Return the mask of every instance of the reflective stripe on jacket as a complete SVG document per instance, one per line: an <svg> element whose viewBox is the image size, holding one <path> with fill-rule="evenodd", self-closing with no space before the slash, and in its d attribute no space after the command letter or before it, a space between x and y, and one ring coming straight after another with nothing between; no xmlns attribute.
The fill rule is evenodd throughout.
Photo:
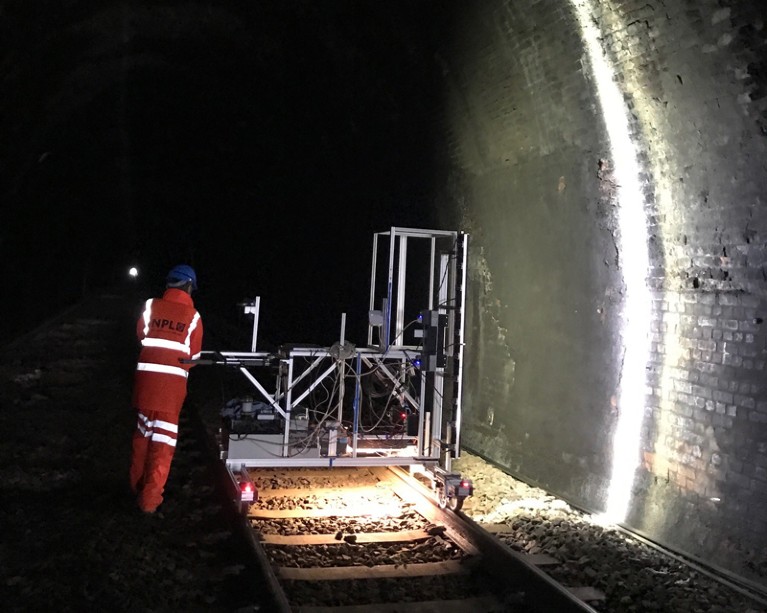
<svg viewBox="0 0 767 613"><path fill-rule="evenodd" d="M191 366L180 361L198 358L201 350L203 330L199 313L195 309L191 296L181 289L168 288L161 299L151 299L146 302L144 310L137 323L137 337L141 345L135 378L133 397L133 406L140 409L178 415L185 398L188 371Z"/></svg>

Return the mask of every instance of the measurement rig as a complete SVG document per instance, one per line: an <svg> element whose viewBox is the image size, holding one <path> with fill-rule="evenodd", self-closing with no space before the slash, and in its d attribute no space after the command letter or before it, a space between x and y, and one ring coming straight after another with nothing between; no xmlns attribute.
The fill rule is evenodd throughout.
<svg viewBox="0 0 767 613"><path fill-rule="evenodd" d="M221 411L223 425L219 434L220 455L231 479L234 501L244 512L258 495L246 469L273 467L408 466L411 472L429 480L439 506L458 510L473 491L472 481L450 471L452 459L459 457L466 275L468 235L461 232L396 227L373 235L367 346L359 348L345 339L346 313L342 314L340 340L329 347L293 345L280 347L275 353L257 351L260 298L243 305L245 314L253 315L251 352L204 351L196 364L216 364L238 369L252 387L252 395L230 400Z"/></svg>

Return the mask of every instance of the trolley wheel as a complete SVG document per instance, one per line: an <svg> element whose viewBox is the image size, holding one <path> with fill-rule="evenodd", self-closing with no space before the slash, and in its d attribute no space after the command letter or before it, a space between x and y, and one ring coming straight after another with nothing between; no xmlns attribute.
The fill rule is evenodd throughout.
<svg viewBox="0 0 767 613"><path fill-rule="evenodd" d="M447 508L453 511L459 511L462 507L465 497L461 496L455 496L450 498L446 495L444 487L438 487L437 500L439 507L443 509Z"/></svg>
<svg viewBox="0 0 767 613"><path fill-rule="evenodd" d="M449 500L446 494L444 487L439 487L438 485L437 492L437 500L438 504L441 509L445 509L448 505Z"/></svg>

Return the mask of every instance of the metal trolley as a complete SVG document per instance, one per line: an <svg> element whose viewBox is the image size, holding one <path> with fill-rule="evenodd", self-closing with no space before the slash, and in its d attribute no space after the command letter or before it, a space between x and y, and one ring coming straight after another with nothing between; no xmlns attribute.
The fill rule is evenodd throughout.
<svg viewBox="0 0 767 613"><path fill-rule="evenodd" d="M472 482L451 471L451 459L459 457L466 275L468 235L461 232L394 227L373 236L367 347L358 347L345 339L346 315L341 316L340 340L329 347L293 345L280 347L275 353L257 351L260 298L243 306L246 314L253 315L251 352L204 352L197 363L222 365L240 370L252 389L251 395L230 400L222 410L223 423L219 437L221 457L231 478L236 502L244 506L258 495L246 469L257 467L405 466L429 480L440 506L457 510L473 491Z"/></svg>

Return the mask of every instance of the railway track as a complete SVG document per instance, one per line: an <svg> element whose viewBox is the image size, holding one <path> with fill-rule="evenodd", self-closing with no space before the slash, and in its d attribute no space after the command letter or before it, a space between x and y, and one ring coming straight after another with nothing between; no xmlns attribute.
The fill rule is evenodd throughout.
<svg viewBox="0 0 767 613"><path fill-rule="evenodd" d="M237 516L237 538L229 538L230 517L213 511L222 501L205 475L208 462L225 473L214 437L198 430L214 431L220 420L217 410L210 413L206 427L191 410L186 413L193 427L183 432L162 519L138 517L119 492L133 419L125 401L130 392L132 329L120 335L104 314L122 314L123 301L107 296L68 312L5 347L0 398L6 408L1 421L8 440L0 456L5 504L0 511L6 526L6 550L13 554L0 577L4 586L4 610L56 609L67 610L133 609L238 611L408 611L450 610L450 606L469 612L531 610L556 611L576 610L555 603L561 595L543 595L535 585L544 569L561 578L582 557L590 555L596 584L614 592L605 603L592 605L602 611L767 611L764 605L675 569L668 559L657 563L565 517L584 538L571 542L558 571L541 556L524 556L520 567L480 540L498 541L473 525L462 521L462 513L437 513L428 491L412 501L384 482L367 469L312 471L307 475L251 470L261 489L261 500L249 507L250 517ZM491 528L518 550L550 549L540 531L562 518L556 511L545 517L534 512L515 518L493 515ZM362 574L362 578L284 578L277 569L285 568L294 573L316 567ZM382 493L383 504L402 506L399 516L382 508L373 514L366 494ZM477 496L469 499L467 514L480 502L481 494L502 487L493 481L480 482ZM347 512L333 517L303 510L344 505ZM442 574L414 575L420 564L441 564ZM259 562L258 573L240 550L244 539ZM258 510L277 512L284 505L295 517L259 517ZM618 552L610 562L596 564L593 550ZM375 578L373 568L389 566L397 576ZM647 574L654 595L632 584ZM147 573L166 573L165 581L147 581ZM215 387L201 372L194 373L201 386ZM348 556L344 567L335 560L333 550ZM193 436L208 453L198 457ZM270 589L277 604L266 603ZM55 496L56 514L47 502ZM468 541L477 553L462 547Z"/></svg>
<svg viewBox="0 0 767 613"><path fill-rule="evenodd" d="M246 519L249 536L280 611L306 613L462 612L595 611L574 590L561 587L536 566L545 560L520 555L465 517L439 508L426 491L419 491L417 484L402 471L370 467L321 469L248 469L248 476L257 486L260 499L247 507Z"/></svg>

